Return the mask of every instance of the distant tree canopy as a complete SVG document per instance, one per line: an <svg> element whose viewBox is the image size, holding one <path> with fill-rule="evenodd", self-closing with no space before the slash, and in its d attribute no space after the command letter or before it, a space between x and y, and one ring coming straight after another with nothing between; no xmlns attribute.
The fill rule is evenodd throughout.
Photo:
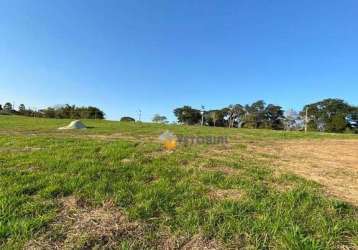
<svg viewBox="0 0 358 250"><path fill-rule="evenodd" d="M346 129L348 125L346 120L348 116L358 112L358 107L351 106L343 100L339 99L324 99L324 100L311 104L305 105L301 113L303 117L307 109L308 113L309 123L309 128L312 130L319 130L329 132L342 132Z"/></svg>
<svg viewBox="0 0 358 250"><path fill-rule="evenodd" d="M4 104L3 110L9 112L11 112L13 109L12 104L9 102L8 102Z"/></svg>
<svg viewBox="0 0 358 250"><path fill-rule="evenodd" d="M105 115L103 111L95 107L90 106L86 107L78 107L74 105L58 105L53 107L49 107L45 109L37 110L27 109L24 104L19 104L18 110L14 110L14 107L12 107L11 103L8 102L4 104L3 111L8 113L27 116L32 116L48 118L58 118L81 119L104 119Z"/></svg>
<svg viewBox="0 0 358 250"><path fill-rule="evenodd" d="M265 109L265 127L270 128L277 130L283 129L284 127L283 121L284 117L284 111L283 111L281 106L277 106L272 104L269 104Z"/></svg>
<svg viewBox="0 0 358 250"><path fill-rule="evenodd" d="M204 124L208 126L245 127L243 128L263 128L279 130L285 129L288 130L303 130L305 123L305 111L308 107L308 112L309 120L307 125L309 130L314 130L330 132L342 132L348 129L357 129L358 125L358 107L351 106L344 101L339 99L326 99L319 102L307 105L303 109L300 113L291 110L286 115L281 106L270 104L266 105L264 101L260 100L253 103L244 105L238 104L230 105L221 109L209 110L204 112ZM173 110L178 122L190 125L196 124L200 124L201 118L200 110L188 106L184 106Z"/></svg>
<svg viewBox="0 0 358 250"><path fill-rule="evenodd" d="M125 116L126 117L121 117L120 121L123 122L135 122L135 119L131 117Z"/></svg>
<svg viewBox="0 0 358 250"><path fill-rule="evenodd" d="M166 116L162 116L158 114L155 114L152 120L153 122L158 123L167 123L168 121L167 122L167 118Z"/></svg>
<svg viewBox="0 0 358 250"><path fill-rule="evenodd" d="M18 110L19 113L24 114L25 114L26 110L26 108L24 104L20 104Z"/></svg>
<svg viewBox="0 0 358 250"><path fill-rule="evenodd" d="M258 128L284 129L283 119L284 117L282 108L273 104L265 105L264 101L260 100L250 105L246 105L244 106L240 104L230 105L220 110L213 110L205 111L204 116L205 124L209 126L220 126L235 127Z"/></svg>
<svg viewBox="0 0 358 250"><path fill-rule="evenodd" d="M201 120L201 114L200 110L196 109L191 108L193 107L187 106L183 106L183 107L175 109L174 112L174 114L177 118L179 123L183 123L189 125L199 124Z"/></svg>
<svg viewBox="0 0 358 250"><path fill-rule="evenodd" d="M95 107L90 106L86 107L76 107L75 105L71 105L65 104L67 105L59 105L38 111L44 115L44 117L53 118L61 118L80 119L104 119L105 115L104 112L99 109Z"/></svg>
<svg viewBox="0 0 358 250"><path fill-rule="evenodd" d="M211 126L223 126L225 125L225 121L224 116L225 118L226 114L224 110L212 110L205 112L204 115L205 124Z"/></svg>
<svg viewBox="0 0 358 250"><path fill-rule="evenodd" d="M290 110L285 113L280 106L272 104L267 105L262 99L250 104L243 105L239 104L230 105L221 109L209 110L205 111L193 108L187 105L174 109L174 114L177 118L178 123L190 125L201 124L202 116L204 121L202 125L211 126L249 128L263 128L279 130L283 129L290 130L303 130L305 124L310 131L341 132L353 132L358 133L358 107L349 104L341 99L336 99L331 98L305 105L300 113ZM17 111L10 102L6 102L4 105L0 105L0 114L7 115L14 114L28 116L50 118L87 119L105 119L105 113L97 107L90 106L86 107L78 107L74 105L59 105L39 110L34 110L30 108L26 108L25 104L20 104ZM151 121L158 123L167 123L167 117L156 114ZM126 121L135 122L135 118L127 117L121 117L121 121ZM306 109L308 118L306 125Z"/></svg>

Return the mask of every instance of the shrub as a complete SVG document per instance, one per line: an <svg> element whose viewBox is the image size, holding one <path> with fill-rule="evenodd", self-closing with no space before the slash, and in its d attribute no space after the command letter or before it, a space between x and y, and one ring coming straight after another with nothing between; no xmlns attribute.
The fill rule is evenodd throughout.
<svg viewBox="0 0 358 250"><path fill-rule="evenodd" d="M135 119L131 117L123 117L119 120L122 122L135 122Z"/></svg>

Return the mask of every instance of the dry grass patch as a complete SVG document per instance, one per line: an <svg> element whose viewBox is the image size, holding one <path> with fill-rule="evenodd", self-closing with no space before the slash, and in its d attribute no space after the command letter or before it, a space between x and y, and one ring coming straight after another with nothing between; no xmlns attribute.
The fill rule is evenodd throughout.
<svg viewBox="0 0 358 250"><path fill-rule="evenodd" d="M270 188L276 191L281 192L288 192L293 190L298 186L294 184L296 183L284 182L270 182L268 185Z"/></svg>
<svg viewBox="0 0 358 250"><path fill-rule="evenodd" d="M224 144L226 145L213 145L209 146L206 150L204 150L199 154L203 157L213 159L217 159L228 158L233 155L232 154L236 152L233 147L229 144Z"/></svg>
<svg viewBox="0 0 358 250"><path fill-rule="evenodd" d="M191 240L182 246L180 249L185 250L213 250L224 249L217 241L213 240L206 239L200 235L194 235Z"/></svg>
<svg viewBox="0 0 358 250"><path fill-rule="evenodd" d="M137 140L134 136L130 136L125 134L119 133L116 133L112 134L90 134L84 135L87 137L93 139L111 141L120 140L133 141L137 141Z"/></svg>
<svg viewBox="0 0 358 250"><path fill-rule="evenodd" d="M83 201L72 196L64 198L60 201L61 205L61 211L55 222L50 225L47 232L39 235L30 241L25 247L25 249L90 249L94 248L109 249L118 248L122 239L131 239L135 238L139 240L143 237L143 231L141 225L133 222L129 222L125 215L110 202L103 203L103 206L96 208L91 208Z"/></svg>
<svg viewBox="0 0 358 250"><path fill-rule="evenodd" d="M156 135L141 135L125 133L102 134L98 133L99 134L85 134L84 136L88 138L99 140L111 141L122 140L134 142L143 142L141 143L147 142L151 143L153 142L160 143L160 141Z"/></svg>
<svg viewBox="0 0 358 250"><path fill-rule="evenodd" d="M287 170L299 175L315 181L323 185L328 193L347 201L357 205L358 201L358 140L292 140L290 141L271 141L270 143L250 145L251 152L263 155L268 153L271 162L282 170Z"/></svg>
<svg viewBox="0 0 358 250"><path fill-rule="evenodd" d="M174 236L169 233L157 232L158 238L154 241L146 242L145 236L148 235L148 225L140 224L136 222L130 222L124 214L111 202L105 202L101 207L91 207L83 200L70 196L60 200L61 211L54 222L48 226L47 230L38 234L24 246L24 249L31 250L66 249L121 249L125 248L142 249L142 248L171 250L178 249L208 249L206 250L223 249L216 241L206 239L202 236L196 235L188 239L184 237Z"/></svg>
<svg viewBox="0 0 358 250"><path fill-rule="evenodd" d="M11 146L9 147L0 147L0 153L19 153L34 152L39 151L44 149L45 148L35 147L31 147L27 146L22 148L12 148Z"/></svg>
<svg viewBox="0 0 358 250"><path fill-rule="evenodd" d="M238 175L240 174L240 170L234 168L221 165L217 165L213 166L209 164L202 164L200 167L200 169L204 171L215 172L219 172L223 173L227 175Z"/></svg>
<svg viewBox="0 0 358 250"><path fill-rule="evenodd" d="M237 201L243 199L241 198L245 197L245 193L243 190L233 189L220 189L214 188L216 189L211 189L208 195L212 198L215 199L221 200L226 199L233 200Z"/></svg>

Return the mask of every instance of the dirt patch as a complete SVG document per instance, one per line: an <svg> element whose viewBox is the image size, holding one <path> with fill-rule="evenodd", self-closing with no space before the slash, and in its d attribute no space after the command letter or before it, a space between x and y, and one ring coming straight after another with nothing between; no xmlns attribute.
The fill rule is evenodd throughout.
<svg viewBox="0 0 358 250"><path fill-rule="evenodd" d="M137 139L133 136L132 136L125 134L119 133L115 133L113 134L87 134L86 137L94 139L110 141L122 140L133 141L137 141Z"/></svg>
<svg viewBox="0 0 358 250"><path fill-rule="evenodd" d="M217 159L228 158L235 152L234 148L229 145L222 145L218 146L214 145L214 146L209 147L205 150L200 153L200 154L202 157L206 157L212 159Z"/></svg>
<svg viewBox="0 0 358 250"><path fill-rule="evenodd" d="M49 226L47 233L42 234L30 241L25 247L25 249L91 249L95 248L106 249L111 249L120 247L121 240L137 238L139 241L143 231L141 225L137 223L129 222L125 215L110 202L103 203L103 206L96 208L91 208L83 201L71 196L61 200L61 211L55 222Z"/></svg>
<svg viewBox="0 0 358 250"><path fill-rule="evenodd" d="M219 200L226 199L233 200L237 201L242 199L245 195L246 194L242 191L237 189L213 189L209 191L209 196L215 199L221 199Z"/></svg>
<svg viewBox="0 0 358 250"><path fill-rule="evenodd" d="M328 193L348 202L358 205L358 140L291 140L289 141L273 141L269 143L265 143L249 145L249 150L271 162L281 170L287 170L304 177L317 182L323 185Z"/></svg>
<svg viewBox="0 0 358 250"><path fill-rule="evenodd" d="M198 235L189 238L171 235L168 230L158 232L158 237L151 240L147 241L145 236L149 234L149 231L154 232L150 225L142 223L130 222L124 214L111 202L105 202L101 207L92 207L84 200L78 199L73 196L60 199L60 212L56 219L46 230L41 232L37 235L24 246L24 249L30 250L67 249L142 249L163 249L167 250L182 249L205 249L209 250L220 249L224 249L214 240L210 240Z"/></svg>
<svg viewBox="0 0 358 250"><path fill-rule="evenodd" d="M199 235L194 235L191 240L182 246L180 249L185 250L211 250L224 249L214 240L205 239L205 238Z"/></svg>
<svg viewBox="0 0 358 250"><path fill-rule="evenodd" d="M227 166L226 162L230 161L230 157L234 154L235 154L235 151L230 148L229 146L225 146L225 147L218 148L216 149L210 148L200 154L201 157L198 163L199 170L200 169L204 171L221 172L228 175L239 175L241 171L241 170L233 167ZM237 161L233 160L229 163L237 163L235 162Z"/></svg>
<svg viewBox="0 0 358 250"><path fill-rule="evenodd" d="M199 167L201 170L211 172L220 172L229 175L239 175L240 173L240 171L241 170L230 167L222 165L203 164L202 164Z"/></svg>
<svg viewBox="0 0 358 250"><path fill-rule="evenodd" d="M23 148L1 147L0 148L0 153L17 153L30 152L34 152L39 151L44 149L45 148L35 147L31 147L27 146Z"/></svg>
<svg viewBox="0 0 358 250"><path fill-rule="evenodd" d="M295 183L285 182L281 182L277 181L279 182L273 182L267 183L267 186L276 191L281 193L285 193L293 190L298 187L297 186Z"/></svg>

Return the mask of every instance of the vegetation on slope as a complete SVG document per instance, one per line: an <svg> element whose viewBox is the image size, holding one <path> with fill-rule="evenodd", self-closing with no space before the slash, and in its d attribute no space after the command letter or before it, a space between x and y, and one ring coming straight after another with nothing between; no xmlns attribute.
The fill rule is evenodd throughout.
<svg viewBox="0 0 358 250"><path fill-rule="evenodd" d="M83 131L59 131L55 129L66 124L67 120L40 119L21 117L0 117L0 220L0 248L14 248L32 245L37 242L78 248L111 246L125 249L160 248L168 244L174 248L196 244L210 244L220 248L244 247L258 249L270 248L293 249L335 249L341 247L353 247L357 245L358 219L356 207L324 196L319 185L290 174L277 174L268 162L260 160L258 156L248 153L246 143L262 140L305 138L358 138L353 135L345 135L256 130L231 130L220 128L173 126L158 124L131 123L85 120L85 124L94 128ZM157 139L158 135L168 129L179 135L223 135L229 137L229 145L181 145L173 152L166 152ZM76 230L74 223L85 215L95 219L101 226L105 216L116 216L119 210L131 225L119 231L118 227L107 225L101 236L100 229L92 231ZM74 197L76 202L75 214L67 211L62 201ZM113 204L108 209L103 204ZM68 232L80 234L73 237ZM75 219L66 221L67 216Z"/></svg>

